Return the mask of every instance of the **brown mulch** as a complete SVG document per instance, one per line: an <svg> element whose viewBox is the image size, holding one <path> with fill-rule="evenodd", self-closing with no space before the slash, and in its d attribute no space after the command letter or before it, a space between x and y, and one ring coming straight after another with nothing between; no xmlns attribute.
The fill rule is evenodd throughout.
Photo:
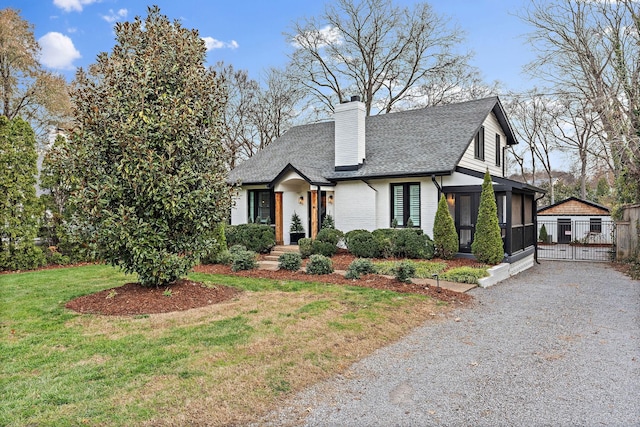
<svg viewBox="0 0 640 427"><path fill-rule="evenodd" d="M92 294L83 296L70 301L64 307L82 313L110 315L136 315L182 311L205 306L229 300L242 291L234 288L223 286L207 287L200 283L185 279L181 279L165 288L144 287L137 283L128 283L120 287L105 290Z"/></svg>
<svg viewBox="0 0 640 427"><path fill-rule="evenodd" d="M109 315L135 315L181 311L217 303L231 299L241 291L231 287L222 286L208 287L194 281L183 279L165 288L144 287L137 283L128 283L123 286L80 297L68 302L65 306L75 312ZM256 270L233 272L229 266L221 265L203 265L195 267L195 272L287 281L292 280L348 286L358 286L398 292L426 295L439 300L463 305L471 303L473 297L467 294L410 283L402 283L397 280L377 275L366 275L357 280L350 280L339 274L317 275L310 275L303 272ZM342 251L331 258L335 270L346 270L355 257ZM479 266L475 260L461 258L447 261L449 267L466 266Z"/></svg>

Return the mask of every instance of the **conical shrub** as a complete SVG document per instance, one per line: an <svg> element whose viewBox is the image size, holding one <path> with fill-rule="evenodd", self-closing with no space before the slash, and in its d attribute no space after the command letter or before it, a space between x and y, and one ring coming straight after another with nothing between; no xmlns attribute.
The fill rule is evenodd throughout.
<svg viewBox="0 0 640 427"><path fill-rule="evenodd" d="M490 175L488 171L485 174L483 183L479 209L474 238L471 248L474 255L478 261L490 264L497 264L503 261L504 255L504 251L500 227L498 222L497 209L493 187Z"/></svg>
<svg viewBox="0 0 640 427"><path fill-rule="evenodd" d="M435 252L436 256L443 259L452 259L459 250L459 241L455 226L454 221L449 211L444 194L442 194L440 199L435 217L433 232Z"/></svg>

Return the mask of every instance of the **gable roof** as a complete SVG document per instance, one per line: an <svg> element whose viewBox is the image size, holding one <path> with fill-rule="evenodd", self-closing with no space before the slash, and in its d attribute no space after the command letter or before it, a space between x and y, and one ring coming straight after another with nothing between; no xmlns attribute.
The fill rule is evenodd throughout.
<svg viewBox="0 0 640 427"><path fill-rule="evenodd" d="M594 202L578 198L573 196L548 206L543 207L538 209L538 215L578 215L582 214L595 215L609 215L610 211L607 207ZM581 206L587 209L580 209Z"/></svg>
<svg viewBox="0 0 640 427"><path fill-rule="evenodd" d="M232 170L229 175L230 182L248 184L270 184L286 168L294 168L313 185L332 185L335 181L381 177L422 176L449 174L453 172L480 127L491 112L495 114L507 137L507 144L512 145L517 143L498 97L491 97L478 100L366 117L365 121L366 161L358 170L335 171L334 121L296 126Z"/></svg>

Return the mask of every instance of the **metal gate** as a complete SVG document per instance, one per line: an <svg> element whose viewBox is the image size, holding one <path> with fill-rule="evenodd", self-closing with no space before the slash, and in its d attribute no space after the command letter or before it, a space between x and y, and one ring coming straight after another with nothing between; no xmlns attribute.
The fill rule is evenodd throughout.
<svg viewBox="0 0 640 427"><path fill-rule="evenodd" d="M575 220L562 218L551 220L545 220L538 217L538 259L575 260L602 261L611 261L615 256L615 222L608 220L603 220L599 218L592 218L588 220Z"/></svg>

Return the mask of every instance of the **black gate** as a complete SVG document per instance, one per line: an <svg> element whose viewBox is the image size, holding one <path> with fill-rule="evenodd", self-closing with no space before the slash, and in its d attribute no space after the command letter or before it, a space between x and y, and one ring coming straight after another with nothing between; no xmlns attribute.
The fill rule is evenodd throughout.
<svg viewBox="0 0 640 427"><path fill-rule="evenodd" d="M615 254L615 225L613 221L596 218L591 218L587 220L579 220L564 218L560 218L556 220L545 220L538 216L538 259L575 260L602 261L609 261L613 259Z"/></svg>

